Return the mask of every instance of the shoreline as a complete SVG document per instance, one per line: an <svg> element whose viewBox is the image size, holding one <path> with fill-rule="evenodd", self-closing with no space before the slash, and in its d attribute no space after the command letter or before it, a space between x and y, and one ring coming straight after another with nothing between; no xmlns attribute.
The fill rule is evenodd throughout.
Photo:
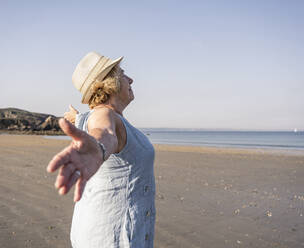
<svg viewBox="0 0 304 248"><path fill-rule="evenodd" d="M55 136L65 136L63 131L56 131L52 130L44 131L43 130L39 131L26 130L22 131L16 130L9 130L11 131L5 130L0 130L0 135L30 135L28 136L34 135L41 136L45 135L57 137Z"/></svg>
<svg viewBox="0 0 304 248"><path fill-rule="evenodd" d="M215 153L238 154L261 154L280 155L299 156L304 157L304 150L293 149L271 148L253 148L233 147L199 146L188 146L178 145L168 144L170 145L164 144L153 144L156 149L162 151L188 152L205 153Z"/></svg>
<svg viewBox="0 0 304 248"><path fill-rule="evenodd" d="M153 143L153 146L157 149L163 151L175 151L184 152L213 153L217 152L224 153L240 153L247 154L251 153L258 154L271 154L297 156L304 156L304 149L283 148L265 147L241 147L230 146L232 147L224 146L215 146L193 145L167 144ZM13 136L15 135L20 136L29 136L40 137L45 139L56 140L66 141L70 141L69 137L65 135L57 134L59 135L37 134L24 134L20 133L16 134L1 133L0 131L0 135L4 135Z"/></svg>

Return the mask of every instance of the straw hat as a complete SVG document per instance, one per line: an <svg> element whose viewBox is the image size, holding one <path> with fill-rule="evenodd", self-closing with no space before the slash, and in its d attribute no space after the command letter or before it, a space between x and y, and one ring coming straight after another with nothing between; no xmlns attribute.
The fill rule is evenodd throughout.
<svg viewBox="0 0 304 248"><path fill-rule="evenodd" d="M76 89L80 91L82 95L82 103L87 104L89 101L93 93L91 87L91 86L96 79L102 81L107 75L115 65L119 64L119 63L123 58L122 56L115 60L112 60L95 52L91 52L84 56L78 64L72 76L72 80L74 85Z"/></svg>

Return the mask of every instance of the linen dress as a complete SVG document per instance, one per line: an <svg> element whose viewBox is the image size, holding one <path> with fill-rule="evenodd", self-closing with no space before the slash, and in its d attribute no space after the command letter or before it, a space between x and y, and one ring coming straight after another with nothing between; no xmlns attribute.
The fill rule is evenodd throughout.
<svg viewBox="0 0 304 248"><path fill-rule="evenodd" d="M127 141L125 146L122 151L116 154L112 154L102 165L96 173L87 183L81 200L75 204L71 230L71 241L73 248L153 248L155 217L155 190L154 167L154 148L146 136L133 126L123 117L119 115L125 127L127 135ZM76 124L81 129L87 131L87 121L91 111L78 117Z"/></svg>

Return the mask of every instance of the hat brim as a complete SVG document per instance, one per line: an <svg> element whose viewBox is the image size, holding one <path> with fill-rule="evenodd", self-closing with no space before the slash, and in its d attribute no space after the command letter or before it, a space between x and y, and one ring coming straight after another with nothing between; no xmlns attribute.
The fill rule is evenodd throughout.
<svg viewBox="0 0 304 248"><path fill-rule="evenodd" d="M101 67L103 67L101 72L96 71L92 76L93 78L89 81L91 81L89 86L87 88L86 92L83 93L83 96L81 102L84 104L88 104L91 97L93 93L93 90L91 86L97 78L102 81L108 74L112 69L114 67L120 63L123 58L124 57L120 57L117 59L112 61L108 64L106 64L104 68L104 66Z"/></svg>

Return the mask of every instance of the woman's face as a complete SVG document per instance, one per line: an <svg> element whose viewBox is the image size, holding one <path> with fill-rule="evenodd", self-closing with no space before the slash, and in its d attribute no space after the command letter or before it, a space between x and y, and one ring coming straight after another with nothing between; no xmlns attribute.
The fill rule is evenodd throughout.
<svg viewBox="0 0 304 248"><path fill-rule="evenodd" d="M133 80L125 74L123 69L119 69L121 70L120 73L121 73L120 78L120 90L118 94L119 97L122 102L127 105L128 104L134 99L134 95L132 90L131 85L133 82Z"/></svg>

